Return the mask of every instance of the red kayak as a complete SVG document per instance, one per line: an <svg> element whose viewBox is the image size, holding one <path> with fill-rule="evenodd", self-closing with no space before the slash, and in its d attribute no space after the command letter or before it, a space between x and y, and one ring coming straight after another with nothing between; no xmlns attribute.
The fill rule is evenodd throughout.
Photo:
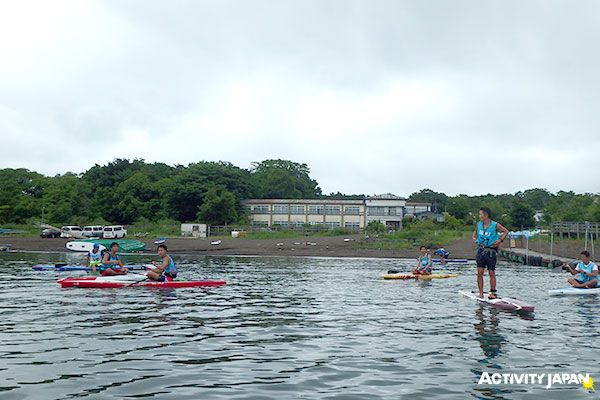
<svg viewBox="0 0 600 400"><path fill-rule="evenodd" d="M122 276L96 277L84 277L64 278L57 281L63 288L71 287L90 288L109 288L136 287L165 288L178 288L201 287L209 287L225 285L226 281L168 281L162 282L150 281L139 276L124 275Z"/></svg>

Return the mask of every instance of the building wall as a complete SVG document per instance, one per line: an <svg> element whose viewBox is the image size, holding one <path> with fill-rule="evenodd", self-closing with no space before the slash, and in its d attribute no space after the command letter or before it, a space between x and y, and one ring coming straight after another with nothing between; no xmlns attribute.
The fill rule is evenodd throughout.
<svg viewBox="0 0 600 400"><path fill-rule="evenodd" d="M430 211L431 205L426 203L407 203L405 198L390 195L368 197L364 200L332 200L272 199L256 199L244 201L250 212L250 223L255 226L270 226L278 225L284 228L302 228L305 224L314 225L323 225L331 229L337 227L355 229L364 229L370 221L379 220L391 229L402 229L402 220L408 208L412 213L423 211Z"/></svg>
<svg viewBox="0 0 600 400"><path fill-rule="evenodd" d="M250 209L250 219L253 226L271 226L278 225L284 228L302 228L305 224L314 225L323 225L328 228L345 227L352 229L362 229L366 226L365 219L365 207L364 202L357 200L307 200L285 199L256 199L243 202Z"/></svg>

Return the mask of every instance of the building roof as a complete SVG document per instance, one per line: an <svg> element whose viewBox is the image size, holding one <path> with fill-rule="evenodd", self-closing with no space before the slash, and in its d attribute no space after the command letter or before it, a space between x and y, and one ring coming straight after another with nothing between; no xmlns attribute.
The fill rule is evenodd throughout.
<svg viewBox="0 0 600 400"><path fill-rule="evenodd" d="M366 200L406 200L406 198L392 194L393 193L388 193L384 194L382 194L370 196L366 196Z"/></svg>
<svg viewBox="0 0 600 400"><path fill-rule="evenodd" d="M245 204L253 205L257 204L311 204L344 205L364 205L364 200L341 200L319 199L251 199L242 201Z"/></svg>

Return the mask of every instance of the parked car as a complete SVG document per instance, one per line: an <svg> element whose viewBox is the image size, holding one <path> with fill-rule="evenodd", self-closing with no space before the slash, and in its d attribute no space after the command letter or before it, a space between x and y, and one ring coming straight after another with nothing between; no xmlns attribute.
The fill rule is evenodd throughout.
<svg viewBox="0 0 600 400"><path fill-rule="evenodd" d="M61 237L61 232L58 230L47 228L45 229L43 229L40 235L41 238L57 238Z"/></svg>
<svg viewBox="0 0 600 400"><path fill-rule="evenodd" d="M112 226L105 226L103 230L103 238L108 239L116 239L123 238L127 235L127 231L126 230L123 226L119 225L116 225Z"/></svg>
<svg viewBox="0 0 600 400"><path fill-rule="evenodd" d="M83 235L87 237L95 237L99 238L103 236L103 226L84 226L83 229Z"/></svg>
<svg viewBox="0 0 600 400"><path fill-rule="evenodd" d="M83 236L82 228L78 226L62 226L61 229L62 230L61 237L66 238L82 238Z"/></svg>

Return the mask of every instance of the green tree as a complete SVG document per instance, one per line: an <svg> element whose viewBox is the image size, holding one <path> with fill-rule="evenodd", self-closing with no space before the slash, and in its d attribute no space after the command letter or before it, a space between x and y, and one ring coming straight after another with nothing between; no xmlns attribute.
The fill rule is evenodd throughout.
<svg viewBox="0 0 600 400"><path fill-rule="evenodd" d="M511 216L512 226L516 229L524 229L533 227L535 224L533 217L534 213L533 209L527 204L519 202L516 202L511 211Z"/></svg>
<svg viewBox="0 0 600 400"><path fill-rule="evenodd" d="M211 188L205 194L201 205L197 214L197 219L205 223L218 225L229 224L238 220L238 214L236 204L236 198L233 193L224 188Z"/></svg>
<svg viewBox="0 0 600 400"><path fill-rule="evenodd" d="M466 198L466 195L459 195L461 196L449 198L447 202L446 209L449 214L460 220L466 221L469 216L470 209L469 204Z"/></svg>
<svg viewBox="0 0 600 400"><path fill-rule="evenodd" d="M266 160L259 163L253 163L252 176L256 184L258 196L262 198L268 198L313 199L321 196L321 191L316 181L310 178L310 171L307 165L285 160Z"/></svg>
<svg viewBox="0 0 600 400"><path fill-rule="evenodd" d="M409 196L408 200L418 202L428 202L432 204L432 211L440 213L446 211L446 207L448 200L448 196L442 193L438 193L430 189L423 189L418 192L413 193Z"/></svg>

